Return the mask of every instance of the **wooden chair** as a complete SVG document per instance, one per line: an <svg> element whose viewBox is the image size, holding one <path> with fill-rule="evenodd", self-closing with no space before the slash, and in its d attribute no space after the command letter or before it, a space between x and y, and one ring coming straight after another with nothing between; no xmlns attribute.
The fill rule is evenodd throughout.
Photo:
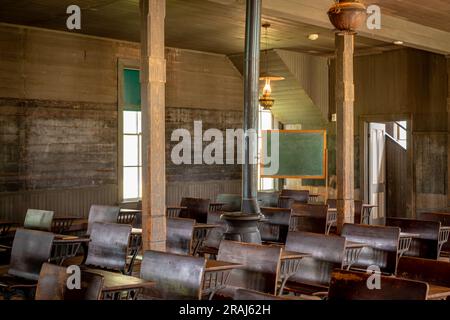
<svg viewBox="0 0 450 320"><path fill-rule="evenodd" d="M219 227L211 229L207 236L207 237L199 251L200 255L208 254L209 256L216 257L218 252L219 247L227 228L227 225L225 221L220 219L222 213L218 212L208 212L207 224L214 224L219 225Z"/></svg>
<svg viewBox="0 0 450 320"><path fill-rule="evenodd" d="M355 268L361 268L365 270L370 266L376 265L380 268L381 272L389 274L395 274L398 260L398 249L400 232L400 228L396 227L375 226L351 224L344 224L341 234L348 241L363 243L367 245L362 249L357 262L352 266Z"/></svg>
<svg viewBox="0 0 450 320"><path fill-rule="evenodd" d="M103 285L103 276L88 272L82 272L81 274L80 289L68 289L67 284L67 280L69 276L67 273L67 268L58 266L52 264L44 263L41 270L36 290L35 300L99 300L101 296Z"/></svg>
<svg viewBox="0 0 450 320"><path fill-rule="evenodd" d="M65 267L62 267L48 263L44 263L42 266L36 289L35 300L64 300L64 296L67 289L67 283L68 275Z"/></svg>
<svg viewBox="0 0 450 320"><path fill-rule="evenodd" d="M275 295L279 276L281 248L277 246L269 246L223 240L220 245L217 260L226 261L234 263L243 264L242 268L232 270L229 279L228 284L226 288L218 291L214 297L221 299L232 299L237 288L241 288L250 289L265 293Z"/></svg>
<svg viewBox="0 0 450 320"><path fill-rule="evenodd" d="M9 268L6 274L0 276L0 288L3 292L6 298L10 298L12 293L16 291L20 291L29 293L34 290L36 284L39 277L40 271L43 263L47 262L50 258L54 238L54 234L47 232L24 229L21 228L16 230L11 253L11 258Z"/></svg>
<svg viewBox="0 0 450 320"><path fill-rule="evenodd" d="M261 207L261 213L266 217L266 221L257 223L258 225L261 236L262 241L269 242L274 242L284 244L286 241L286 239L289 228L292 210L290 209Z"/></svg>
<svg viewBox="0 0 450 320"><path fill-rule="evenodd" d="M223 203L223 205L221 209L221 211L228 212L237 212L241 211L241 205L242 199L241 195L235 194L219 194L216 199L217 204L218 203Z"/></svg>
<svg viewBox="0 0 450 320"><path fill-rule="evenodd" d="M291 209L295 201L293 198L286 197L284 196L280 196L278 200L278 205L277 203L278 208L284 208Z"/></svg>
<svg viewBox="0 0 450 320"><path fill-rule="evenodd" d="M155 285L145 289L140 299L154 298L158 299L195 300L201 299L203 278L205 269L206 260L202 258L157 251L146 251L144 254L140 274L140 278L150 281L154 281Z"/></svg>
<svg viewBox="0 0 450 320"><path fill-rule="evenodd" d="M54 213L53 211L49 211L33 209L28 209L25 217L24 224L24 228L27 229L46 231L52 231L52 224Z"/></svg>
<svg viewBox="0 0 450 320"><path fill-rule="evenodd" d="M355 200L354 203L354 223L357 224L361 224L362 222L362 215L363 205L363 201L359 200Z"/></svg>
<svg viewBox="0 0 450 320"><path fill-rule="evenodd" d="M257 200L260 207L276 207L278 206L279 192L258 192L257 195Z"/></svg>
<svg viewBox="0 0 450 320"><path fill-rule="evenodd" d="M342 268L345 255L345 248L346 240L344 237L319 234L315 233L299 232L289 232L287 238L285 249L291 251L311 254L313 256L303 258L300 263L300 271L289 279L286 284L286 290L297 293L308 294L313 294L319 292L328 291L328 287L331 279L332 270Z"/></svg>
<svg viewBox="0 0 450 320"><path fill-rule="evenodd" d="M179 215L180 218L184 218L193 219L199 223L206 223L209 210L210 201L209 199L191 198L182 198L180 206L186 208L181 209Z"/></svg>
<svg viewBox="0 0 450 320"><path fill-rule="evenodd" d="M281 192L280 196L282 197L286 197L294 199L295 203L304 203L304 204L308 203L309 197L309 191L307 190L299 190L283 189Z"/></svg>
<svg viewBox="0 0 450 320"><path fill-rule="evenodd" d="M190 255L192 251L192 246L194 230L195 220L191 219L175 218L167 218L166 227L167 236L166 243L166 252L177 254L181 254Z"/></svg>
<svg viewBox="0 0 450 320"><path fill-rule="evenodd" d="M441 226L448 227L450 226L450 213L442 212L420 212L422 213L418 213L417 217L419 220L432 221L436 221L441 223ZM441 248L441 254L445 255L446 257L450 256L450 241L446 241L448 242L443 243L443 245Z"/></svg>
<svg viewBox="0 0 450 320"><path fill-rule="evenodd" d="M439 255L439 234L441 225L440 222L432 221L427 221L399 218L386 218L386 225L389 226L399 227L402 232L417 234L420 237L414 238L413 237L408 251L403 254L406 256L410 256L431 259L438 259Z"/></svg>
<svg viewBox="0 0 450 320"><path fill-rule="evenodd" d="M381 289L369 289L367 283L371 274L353 271L335 270L332 275L328 297L329 300L411 300L426 300L428 293L428 284L424 282L415 281L380 275L381 279Z"/></svg>
<svg viewBox="0 0 450 320"><path fill-rule="evenodd" d="M326 203L329 207L331 209L337 209L337 200L335 199L327 199Z"/></svg>
<svg viewBox="0 0 450 320"><path fill-rule="evenodd" d="M403 257L399 259L397 271L397 277L426 282L430 285L430 291L432 290L431 286L438 286L450 288L450 262L410 257Z"/></svg>
<svg viewBox="0 0 450 320"><path fill-rule="evenodd" d="M96 205L92 205L90 208L88 220L87 235L90 235L92 226L95 222L112 223L116 223L120 212L120 207L112 206Z"/></svg>
<svg viewBox="0 0 450 320"><path fill-rule="evenodd" d="M95 222L92 226L90 238L89 248L85 264L89 266L118 271L125 273L127 272L127 259L128 247L131 231L131 226L127 225L112 223L103 223Z"/></svg>
<svg viewBox="0 0 450 320"><path fill-rule="evenodd" d="M328 234L332 223L329 211L328 210L328 205L318 204L313 204L295 203L292 207L291 224L290 231L299 231L319 233L324 234Z"/></svg>

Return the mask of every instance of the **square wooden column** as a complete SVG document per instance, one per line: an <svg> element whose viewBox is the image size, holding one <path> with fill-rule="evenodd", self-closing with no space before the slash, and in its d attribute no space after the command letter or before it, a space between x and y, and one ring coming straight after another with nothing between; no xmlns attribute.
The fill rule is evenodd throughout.
<svg viewBox="0 0 450 320"><path fill-rule="evenodd" d="M353 65L354 43L354 34L347 32L338 32L335 37L336 51L336 76L335 91L337 122L337 158L336 162L337 184L337 210L338 218L337 225L339 233L344 223L354 223L354 94Z"/></svg>
<svg viewBox="0 0 450 320"><path fill-rule="evenodd" d="M450 187L450 55L446 55L447 65L447 80L448 84L447 99L447 107L448 127L448 131L447 150L447 159L448 163L447 170L447 180L449 184L448 184ZM447 195L447 206L450 207L450 193L448 190Z"/></svg>
<svg viewBox="0 0 450 320"><path fill-rule="evenodd" d="M142 187L142 213L143 249L165 251L166 229L165 204L166 194L165 159L165 93L166 71L164 29L166 0L140 0L141 20L141 96L142 122L142 174L143 178Z"/></svg>

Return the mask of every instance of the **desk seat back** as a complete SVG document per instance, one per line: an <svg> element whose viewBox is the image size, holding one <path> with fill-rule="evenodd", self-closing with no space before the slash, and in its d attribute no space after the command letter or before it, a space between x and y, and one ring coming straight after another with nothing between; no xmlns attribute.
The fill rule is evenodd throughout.
<svg viewBox="0 0 450 320"><path fill-rule="evenodd" d="M281 248L276 246L270 246L238 242L223 240L220 244L217 260L243 264L244 268L235 269L231 272L228 285L238 287L249 289L271 294L275 294L277 286L279 268L280 262Z"/></svg>
<svg viewBox="0 0 450 320"><path fill-rule="evenodd" d="M399 218L386 218L386 226L393 226L401 228L401 232L414 233L418 234L419 238L413 238L409 250L403 255L432 259L437 259L439 251L438 242L440 226L440 222L432 221L427 221Z"/></svg>
<svg viewBox="0 0 450 320"><path fill-rule="evenodd" d="M328 205L318 204L311 204L295 203L292 207L291 230L298 231L311 232L325 234L327 229L328 209Z"/></svg>
<svg viewBox="0 0 450 320"><path fill-rule="evenodd" d="M205 268L206 259L202 258L157 251L146 251L143 257L140 274L140 278L150 281L154 281L155 285L145 290L144 294L152 297L161 299L194 300L198 300L201 298L202 284Z"/></svg>
<svg viewBox="0 0 450 320"><path fill-rule="evenodd" d="M214 248L218 249L221 241L222 241L224 233L226 232L227 226L226 222L219 217L222 215L222 212L209 212L208 214L207 223L210 224L215 224L220 226L211 230L210 230L204 243L205 246Z"/></svg>
<svg viewBox="0 0 450 320"><path fill-rule="evenodd" d="M397 255L399 240L400 228L396 227L374 226L351 224L344 224L341 234L348 241L363 243L367 245L362 249L357 262L352 266L365 269L370 266L378 266L382 273L395 274L397 266Z"/></svg>
<svg viewBox="0 0 450 320"><path fill-rule="evenodd" d="M257 193L257 200L260 207L276 207L278 206L279 192L267 192L263 191Z"/></svg>
<svg viewBox="0 0 450 320"><path fill-rule="evenodd" d="M440 212L421 212L423 213L418 213L418 216L417 216L419 220L432 221L440 222L442 227L443 226L450 226L450 213ZM450 241L448 241L443 245L442 249L443 251L450 252Z"/></svg>
<svg viewBox="0 0 450 320"><path fill-rule="evenodd" d="M103 276L88 272L82 272L81 274L80 289L68 289L67 282L69 275L67 272L67 268L51 264L44 263L41 270L36 290L35 300L99 300L101 296L104 281Z"/></svg>
<svg viewBox="0 0 450 320"><path fill-rule="evenodd" d="M401 257L399 261L397 272L397 276L403 278L414 280L427 282L427 283L444 287L450 287L450 262L446 261L442 261L427 259L418 258L412 257Z"/></svg>
<svg viewBox="0 0 450 320"><path fill-rule="evenodd" d="M15 276L30 280L38 280L41 268L43 263L47 262L50 258L54 237L53 233L34 230L22 229L21 228L16 230L11 253L11 259L8 273Z"/></svg>
<svg viewBox="0 0 450 320"><path fill-rule="evenodd" d="M283 196L280 196L278 200L278 205L276 205L280 208L286 208L291 209L293 205L295 202L295 200L291 198Z"/></svg>
<svg viewBox="0 0 450 320"><path fill-rule="evenodd" d="M92 226L88 253L86 263L88 265L99 267L105 269L110 269L125 272L126 264L127 252L132 227L130 225L126 225L114 223L103 223L95 222Z"/></svg>
<svg viewBox="0 0 450 320"><path fill-rule="evenodd" d="M197 223L207 223L207 216L209 211L210 199L192 198L182 198L180 206L187 208L180 210L179 217L182 218L194 219Z"/></svg>
<svg viewBox="0 0 450 320"><path fill-rule="evenodd" d="M328 298L330 300L426 300L428 292L428 284L424 282L415 281L386 276L380 276L380 289L369 289L368 282L371 284L375 282L368 278L373 275L364 272L360 272L339 270L335 270L332 275L330 285Z"/></svg>
<svg viewBox="0 0 450 320"><path fill-rule="evenodd" d="M95 222L108 223L117 223L119 212L120 214L120 207L113 206L95 205L91 205L89 213L88 222L87 235L90 235L92 227Z"/></svg>
<svg viewBox="0 0 450 320"><path fill-rule="evenodd" d="M51 231L54 214L54 211L49 211L33 209L28 209L25 217L24 224L24 228L27 229L46 231Z"/></svg>
<svg viewBox="0 0 450 320"><path fill-rule="evenodd" d="M166 252L189 255L191 252L195 221L196 220L191 219L177 218L167 218L166 227L167 234L166 245Z"/></svg>
<svg viewBox="0 0 450 320"><path fill-rule="evenodd" d="M285 250L311 254L311 257L306 257L301 260L301 266L298 273L289 278L289 282L306 283L315 285L328 286L331 278L332 271L336 268L340 269L343 263L346 238L338 236L304 232L291 232L288 233Z"/></svg>
<svg viewBox="0 0 450 320"><path fill-rule="evenodd" d="M237 194L219 194L216 199L217 204L218 203L223 203L222 210L220 211L229 212L237 212L241 211L241 205L242 199L241 195Z"/></svg>
<svg viewBox="0 0 450 320"><path fill-rule="evenodd" d="M309 197L309 191L307 190L299 190L283 189L280 194L280 196L294 199L296 203L308 203Z"/></svg>
<svg viewBox="0 0 450 320"><path fill-rule="evenodd" d="M259 229L262 241L270 241L284 243L286 242L286 239L289 228L291 216L291 209L260 207L261 213L262 213L268 221L260 222L258 224Z"/></svg>

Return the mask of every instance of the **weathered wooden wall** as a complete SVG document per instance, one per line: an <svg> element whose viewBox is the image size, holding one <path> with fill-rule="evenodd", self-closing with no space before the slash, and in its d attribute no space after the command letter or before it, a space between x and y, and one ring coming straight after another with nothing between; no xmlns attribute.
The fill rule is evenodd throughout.
<svg viewBox="0 0 450 320"><path fill-rule="evenodd" d="M408 200L408 210L418 211L446 207L448 195L447 189L447 121L448 117L446 104L447 94L447 77L445 56L412 49L401 49L373 55L355 57L355 139L359 139L360 127L365 119L376 119L376 121L394 121L396 117L407 117L411 119L412 127L411 157L413 162L412 169L407 171L407 183L413 186L413 199ZM334 68L332 63L330 79L334 77ZM362 169L362 168L355 173L359 180ZM403 214L410 216L414 215L413 211ZM330 105L330 113L333 113L333 105ZM333 88L329 92L334 95ZM356 163L356 167L361 167Z"/></svg>
<svg viewBox="0 0 450 320"><path fill-rule="evenodd" d="M395 217L399 216L402 217L407 210L406 202L407 198L407 169L405 165L407 162L407 153L405 149L394 140L387 135L385 148L386 156L386 217Z"/></svg>
<svg viewBox="0 0 450 320"><path fill-rule="evenodd" d="M0 26L0 218L5 217L21 221L27 208L55 210L58 215L86 216L90 204L113 204L118 202L118 99L118 59L139 59L139 48L138 44L43 30L8 26ZM242 95L242 81L239 73L226 56L166 48L167 72L166 100L167 140L170 140L171 129L182 127L191 128L194 120L204 120L204 131L210 127L222 129L238 127L241 123ZM170 157L167 161L168 167L167 203L177 203L181 196L205 196L213 198L220 192L240 192L240 166L191 168L170 165ZM187 170L199 173L189 179Z"/></svg>

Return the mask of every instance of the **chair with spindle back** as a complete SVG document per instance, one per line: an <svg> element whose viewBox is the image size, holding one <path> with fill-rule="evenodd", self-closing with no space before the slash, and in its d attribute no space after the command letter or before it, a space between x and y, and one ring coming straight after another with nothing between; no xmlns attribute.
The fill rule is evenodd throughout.
<svg viewBox="0 0 450 320"><path fill-rule="evenodd" d="M101 296L104 281L103 276L89 272L82 272L80 275L80 288L68 289L67 282L69 275L67 272L67 268L46 263L44 263L41 270L36 290L35 300L99 300Z"/></svg>
<svg viewBox="0 0 450 320"><path fill-rule="evenodd" d="M114 206L92 205L89 212L88 222L87 235L90 235L92 226L95 222L108 223L117 223L118 216L120 212L120 207Z"/></svg>
<svg viewBox="0 0 450 320"><path fill-rule="evenodd" d="M194 219L197 223L207 223L207 216L209 211L210 199L192 198L182 198L180 206L185 208L180 210L179 215L180 218Z"/></svg>
<svg viewBox="0 0 450 320"><path fill-rule="evenodd" d="M221 299L232 299L237 288L244 288L275 295L279 276L281 248L277 246L270 246L238 242L223 240L220 245L217 259L223 261L242 264L242 268L232 270L228 282L227 287L218 291L214 297Z"/></svg>
<svg viewBox="0 0 450 320"><path fill-rule="evenodd" d="M131 227L132 226L114 223L106 223L94 222L92 226L90 238L89 248L85 264L91 267L99 267L97 268L119 271L125 274L127 271L127 260L128 248L131 231Z"/></svg>
<svg viewBox="0 0 450 320"><path fill-rule="evenodd" d="M293 231L299 231L319 233L324 234L328 234L333 222L331 218L331 214L328 209L328 205L318 204L311 204L295 203L292 207L291 223L290 230Z"/></svg>
<svg viewBox="0 0 450 320"><path fill-rule="evenodd" d="M446 212L422 212L417 214L417 216L419 220L431 221L436 221L441 223L441 227L450 227L450 213ZM445 241L445 237L444 240L440 247L440 251L441 255L448 257L450 256L450 241L449 241ZM447 235L447 240L448 240L448 233Z"/></svg>
<svg viewBox="0 0 450 320"><path fill-rule="evenodd" d="M12 247L10 263L7 273L0 276L0 289L6 298L10 298L12 293L16 291L25 291L29 293L33 291L38 280L42 264L49 261L54 238L54 233L25 229L16 229L16 231Z"/></svg>
<svg viewBox="0 0 450 320"><path fill-rule="evenodd" d="M312 256L303 258L300 263L301 266L298 273L289 278L286 284L286 290L297 293L312 294L319 292L327 291L330 282L331 276L333 270L342 268L345 256L345 248L346 240L344 237L305 232L289 232L288 234L285 249L289 251L308 253Z"/></svg>
<svg viewBox="0 0 450 320"><path fill-rule="evenodd" d="M134 225L133 224L136 218L136 212L120 212L118 215L117 219L117 223L122 224Z"/></svg>
<svg viewBox="0 0 450 320"><path fill-rule="evenodd" d="M386 225L389 226L399 227L402 232L417 234L418 237L412 238L409 250L404 253L405 256L420 257L430 259L438 259L440 254L439 245L439 234L441 225L440 222L434 221L428 221L400 218L386 218Z"/></svg>
<svg viewBox="0 0 450 320"><path fill-rule="evenodd" d="M426 300L428 295L429 286L425 282L409 280L386 276L372 274L364 272L349 271L343 270L335 270L332 274L328 296L328 300L416 300ZM380 287L371 289L367 284L372 282L369 278L375 276L380 276ZM373 284L376 285L376 280Z"/></svg>
<svg viewBox="0 0 450 320"><path fill-rule="evenodd" d="M189 255L192 253L192 246L194 231L195 220L191 219L179 218L167 218L166 227L166 232L167 236L166 243L166 252L178 254L182 254Z"/></svg>
<svg viewBox="0 0 450 320"><path fill-rule="evenodd" d="M357 261L353 264L353 268L360 268L365 270L370 266L378 266L382 273L391 274L395 275L397 267L398 257L398 250L400 234L400 228L396 227L382 226L374 226L354 224L344 224L343 228L341 232L341 236L346 238L347 241L356 242L367 244L361 251Z"/></svg>
<svg viewBox="0 0 450 320"><path fill-rule="evenodd" d="M261 236L262 241L267 242L274 242L282 244L286 243L286 239L289 228L292 209L277 208L273 208L261 207L261 214L263 214L266 221L258 222L258 226Z"/></svg>
<svg viewBox="0 0 450 320"><path fill-rule="evenodd" d="M202 291L202 285L206 262L205 258L188 256L165 252L153 251L149 250L144 253L140 274L140 278L150 281L154 281L155 285L145 289L138 299L156 299L197 300L201 299Z"/></svg>
<svg viewBox="0 0 450 320"><path fill-rule="evenodd" d="M292 198L295 202L296 203L304 203L304 204L308 203L309 197L309 191L307 190L297 190L287 189L283 189L281 192L280 196L283 197Z"/></svg>
<svg viewBox="0 0 450 320"><path fill-rule="evenodd" d="M24 224L24 228L27 229L37 230L44 231L51 231L54 214L54 211L39 210L35 209L28 209L25 217Z"/></svg>

